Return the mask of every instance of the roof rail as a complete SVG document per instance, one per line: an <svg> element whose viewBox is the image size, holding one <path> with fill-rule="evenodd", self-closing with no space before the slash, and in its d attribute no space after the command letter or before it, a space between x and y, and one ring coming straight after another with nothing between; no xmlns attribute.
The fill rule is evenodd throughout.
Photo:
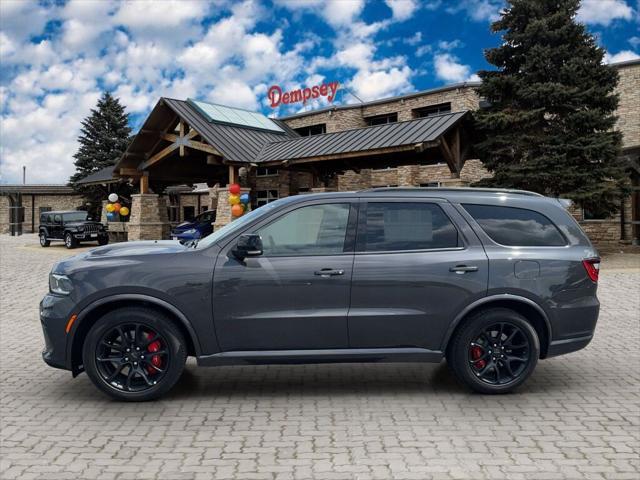
<svg viewBox="0 0 640 480"><path fill-rule="evenodd" d="M523 190L500 188L487 188L465 187L378 187L367 189L359 190L358 193L371 192L392 192L396 191L411 192L422 191L445 192L478 192L499 193L518 194L530 196L536 196L543 197L544 195L534 192Z"/></svg>

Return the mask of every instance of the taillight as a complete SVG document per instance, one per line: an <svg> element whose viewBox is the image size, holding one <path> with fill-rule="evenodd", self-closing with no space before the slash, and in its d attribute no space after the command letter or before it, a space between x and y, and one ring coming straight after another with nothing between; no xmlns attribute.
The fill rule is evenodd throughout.
<svg viewBox="0 0 640 480"><path fill-rule="evenodd" d="M593 282L597 282L599 277L600 258L589 258L582 261L584 267L589 277Z"/></svg>

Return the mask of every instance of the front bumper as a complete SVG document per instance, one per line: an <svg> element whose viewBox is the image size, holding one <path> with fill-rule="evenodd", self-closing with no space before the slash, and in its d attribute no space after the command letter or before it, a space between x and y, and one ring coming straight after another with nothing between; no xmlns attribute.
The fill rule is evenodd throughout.
<svg viewBox="0 0 640 480"><path fill-rule="evenodd" d="M90 232L77 232L72 235L78 240L83 240L87 241L91 240L92 241L96 241L100 239L108 237L108 232L88 233Z"/></svg>
<svg viewBox="0 0 640 480"><path fill-rule="evenodd" d="M51 294L47 294L40 303L40 319L43 332L45 346L42 355L44 361L52 367L70 370L71 367L66 355L67 345L67 336L65 329L74 305L70 297Z"/></svg>

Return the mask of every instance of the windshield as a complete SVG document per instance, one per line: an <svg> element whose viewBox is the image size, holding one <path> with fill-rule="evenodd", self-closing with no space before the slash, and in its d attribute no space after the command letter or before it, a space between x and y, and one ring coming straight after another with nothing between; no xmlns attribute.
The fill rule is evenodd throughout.
<svg viewBox="0 0 640 480"><path fill-rule="evenodd" d="M79 212L64 213L63 218L65 222L69 222L86 221L88 214L87 212L77 211Z"/></svg>
<svg viewBox="0 0 640 480"><path fill-rule="evenodd" d="M208 247L227 235L242 228L253 221L258 219L264 216L283 204L291 201L296 197L291 196L272 202L253 210L239 218L216 230L211 234L201 239L197 244L196 248L199 249Z"/></svg>

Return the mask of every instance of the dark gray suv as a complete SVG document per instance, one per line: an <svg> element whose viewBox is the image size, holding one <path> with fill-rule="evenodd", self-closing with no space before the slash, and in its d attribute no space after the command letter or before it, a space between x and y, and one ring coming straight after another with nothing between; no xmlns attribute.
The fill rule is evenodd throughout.
<svg viewBox="0 0 640 480"><path fill-rule="evenodd" d="M531 375L538 360L585 348L593 336L600 306L596 296L599 258L591 243L559 201L524 191L468 189L373 189L368 191L303 195L284 198L253 211L188 247L172 240L123 243L97 248L57 263L50 274L50 293L41 301L40 312L46 345L43 356L47 364L79 373L85 370L97 387L119 400L148 400L166 393L179 379L187 356L195 356L199 365L335 362L440 362L444 357L462 383L481 393L503 393L513 390Z"/></svg>

